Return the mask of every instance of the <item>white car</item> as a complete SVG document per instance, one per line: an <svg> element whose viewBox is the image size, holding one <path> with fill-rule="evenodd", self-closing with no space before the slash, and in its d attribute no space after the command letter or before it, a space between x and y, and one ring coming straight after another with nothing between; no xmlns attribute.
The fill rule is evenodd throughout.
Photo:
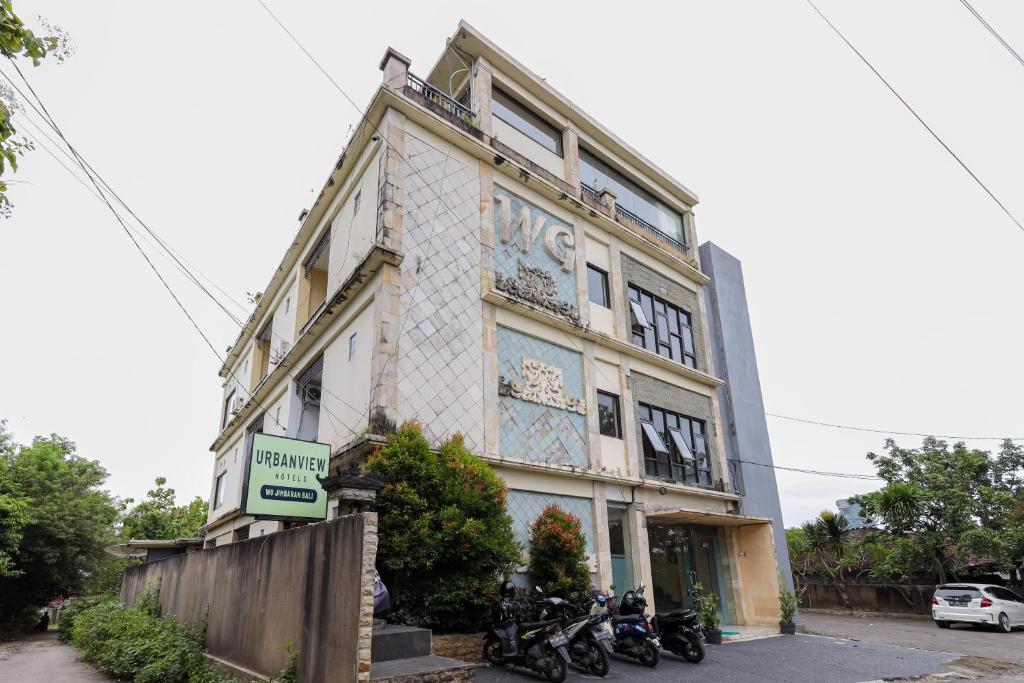
<svg viewBox="0 0 1024 683"><path fill-rule="evenodd" d="M995 626L1002 632L1009 633L1016 626L1024 626L1024 598L1007 588L985 584L945 584L937 587L932 598L932 612L935 623L941 628L948 628L954 623L981 624Z"/></svg>

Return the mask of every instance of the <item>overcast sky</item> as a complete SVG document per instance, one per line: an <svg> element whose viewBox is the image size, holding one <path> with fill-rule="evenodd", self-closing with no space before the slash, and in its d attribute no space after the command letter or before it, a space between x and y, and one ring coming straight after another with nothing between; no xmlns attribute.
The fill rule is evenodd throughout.
<svg viewBox="0 0 1024 683"><path fill-rule="evenodd" d="M425 76L461 16L698 194L697 232L742 259L767 410L771 412L836 423L918 432L1023 437L1020 270L1024 236L804 2L551 3L355 3L266 1L362 108L380 81L379 60L388 44L412 58L412 71ZM29 77L70 140L153 229L239 301L265 286L359 114L316 70L255 1L159 3L16 0L16 10L27 20L41 14L71 33L78 52L65 64L29 68ZM114 494L140 497L159 474L185 496L208 495L221 393L217 361L164 291L105 208L39 148L24 160L11 190L15 217L0 224L0 412L19 441L55 431L76 440L80 453L103 462ZM1024 215L1024 70L957 0L819 2L821 8L1018 217ZM884 437L768 419L776 465L871 474L865 452L882 448ZM871 483L780 471L778 476L786 525L806 520L841 497L871 488ZM211 303L174 273L168 277L221 352L239 330ZM973 0L974 7L1019 51L1024 51L1024 2Z"/></svg>

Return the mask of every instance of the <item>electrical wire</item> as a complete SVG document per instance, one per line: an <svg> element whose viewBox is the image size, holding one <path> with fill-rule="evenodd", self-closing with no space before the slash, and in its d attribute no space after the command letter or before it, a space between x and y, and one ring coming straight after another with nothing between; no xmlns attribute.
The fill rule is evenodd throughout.
<svg viewBox="0 0 1024 683"><path fill-rule="evenodd" d="M736 460L736 462L791 472L847 479L879 481L885 481L882 477L871 475L852 473L845 473L815 470L755 462L746 460Z"/></svg>
<svg viewBox="0 0 1024 683"><path fill-rule="evenodd" d="M989 196L1020 230L1024 232L1024 226L968 166L943 140L867 59L821 11L811 0L805 0L810 6L864 63L932 136L939 143Z"/></svg>
<svg viewBox="0 0 1024 683"><path fill-rule="evenodd" d="M967 0L960 0L964 6L984 27L1000 44L1002 44L1019 63L1024 67L1024 58L985 20L974 8Z"/></svg>
<svg viewBox="0 0 1024 683"><path fill-rule="evenodd" d="M921 433L916 432L892 430L844 425L788 416L774 413L766 412L766 416L797 422L832 428L873 433L906 436L929 437L960 440L982 440L1011 441L1024 440L1024 437L965 436Z"/></svg>

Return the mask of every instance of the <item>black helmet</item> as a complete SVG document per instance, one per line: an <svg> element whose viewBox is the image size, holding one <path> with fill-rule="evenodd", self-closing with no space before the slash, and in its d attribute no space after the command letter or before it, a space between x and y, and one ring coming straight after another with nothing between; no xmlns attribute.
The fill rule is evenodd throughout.
<svg viewBox="0 0 1024 683"><path fill-rule="evenodd" d="M510 580L506 580L499 585L499 596L502 598L507 598L509 599L514 598L516 589L514 583Z"/></svg>

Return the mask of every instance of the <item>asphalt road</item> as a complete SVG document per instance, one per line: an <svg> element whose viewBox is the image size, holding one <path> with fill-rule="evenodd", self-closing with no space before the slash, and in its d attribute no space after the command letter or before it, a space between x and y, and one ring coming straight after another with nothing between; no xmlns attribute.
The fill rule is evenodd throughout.
<svg viewBox="0 0 1024 683"><path fill-rule="evenodd" d="M809 632L873 643L886 643L935 651L952 652L965 655L1024 664L1024 630L1019 630L1006 634L965 625L955 625L948 629L939 629L930 619L924 620L875 616L851 616L802 612L801 619Z"/></svg>
<svg viewBox="0 0 1024 683"><path fill-rule="evenodd" d="M690 664L671 655L664 655L658 667L652 670L626 659L613 659L609 681L679 682L689 680L709 680L726 683L785 683L802 682L859 683L883 678L918 676L944 672L948 663L956 659L958 655L884 645L805 635L745 641L708 647L708 656L699 664ZM546 680L522 670L488 667L477 670L477 681L483 683ZM595 679L571 670L568 680Z"/></svg>
<svg viewBox="0 0 1024 683"><path fill-rule="evenodd" d="M57 639L55 630L45 634L37 634L14 642L0 643L0 682L39 683L111 683L111 679L86 664L76 661L79 654L75 648L60 643Z"/></svg>

